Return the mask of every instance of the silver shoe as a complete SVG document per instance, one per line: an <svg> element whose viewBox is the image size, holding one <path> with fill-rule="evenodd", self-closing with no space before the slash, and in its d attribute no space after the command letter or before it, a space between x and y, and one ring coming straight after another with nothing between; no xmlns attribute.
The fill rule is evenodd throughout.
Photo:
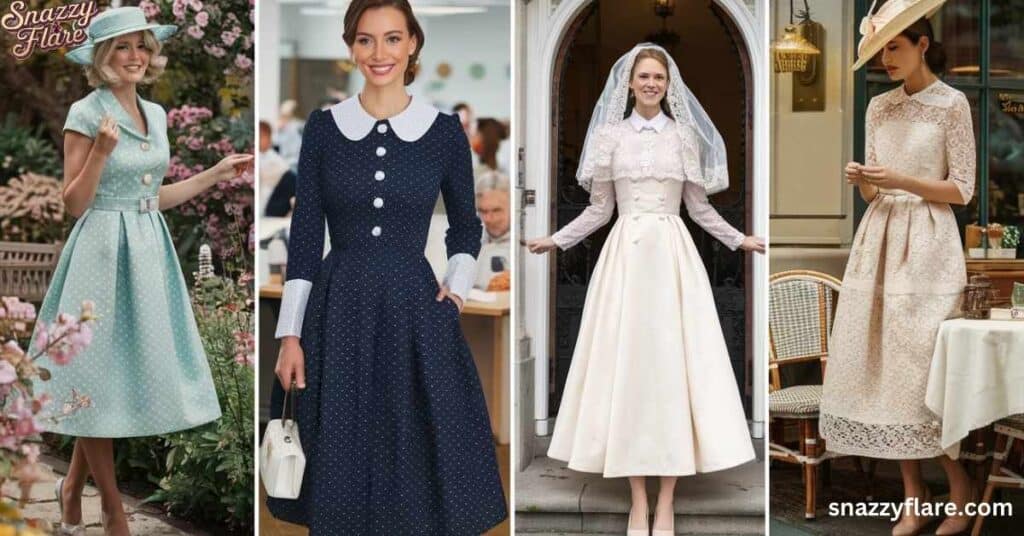
<svg viewBox="0 0 1024 536"><path fill-rule="evenodd" d="M62 494L62 489L65 478L59 478L55 484L55 495L59 510L60 519L57 534L60 536L85 536L85 524L77 524L77 525L65 523L63 519L64 510Z"/></svg>

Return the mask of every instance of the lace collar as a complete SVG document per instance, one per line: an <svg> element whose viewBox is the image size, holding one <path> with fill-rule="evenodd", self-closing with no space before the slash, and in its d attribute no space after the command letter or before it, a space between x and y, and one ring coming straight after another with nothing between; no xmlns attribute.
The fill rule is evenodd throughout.
<svg viewBox="0 0 1024 536"><path fill-rule="evenodd" d="M916 101L922 104L947 108L953 106L953 96L950 91L947 91L948 86L939 79L937 79L923 89L911 95L906 92L904 85L901 85L890 92L889 104L894 105L898 105L912 101Z"/></svg>

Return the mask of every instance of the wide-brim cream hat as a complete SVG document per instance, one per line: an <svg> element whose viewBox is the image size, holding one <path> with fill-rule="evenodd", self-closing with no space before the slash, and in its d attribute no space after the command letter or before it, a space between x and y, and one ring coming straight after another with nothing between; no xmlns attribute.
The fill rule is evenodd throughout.
<svg viewBox="0 0 1024 536"><path fill-rule="evenodd" d="M920 19L931 17L942 7L946 0L890 0L886 2L879 8L877 13L871 14L877 4L876 0L872 4L867 15L861 20L860 31L862 37L858 45L858 57L851 70L855 71L867 63L890 41L901 34L905 30Z"/></svg>
<svg viewBox="0 0 1024 536"><path fill-rule="evenodd" d="M95 47L104 41L120 36L146 30L151 31L157 40L162 42L174 34L177 30L177 26L147 22L143 10L137 7L121 7L108 9L94 17L90 23L87 30L88 37L85 43L67 52L64 57L73 62L84 65L91 64Z"/></svg>

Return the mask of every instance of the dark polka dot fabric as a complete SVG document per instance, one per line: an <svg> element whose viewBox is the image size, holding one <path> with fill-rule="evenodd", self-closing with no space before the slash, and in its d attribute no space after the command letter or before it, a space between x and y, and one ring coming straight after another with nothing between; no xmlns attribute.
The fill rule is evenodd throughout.
<svg viewBox="0 0 1024 536"><path fill-rule="evenodd" d="M449 257L458 253L479 254L481 225L476 215L469 145L456 117L440 114L426 133L414 142L401 141L383 119L359 142L344 138L328 111L314 111L303 134L287 278L313 281L300 338L305 355L307 387L298 397L296 417L308 463L299 500L267 499L271 512L280 519L308 526L312 535L478 535L508 517L487 412L477 370L460 328L458 308L452 300L435 301L439 286L424 255L431 215L439 190L446 205L450 227L446 239ZM285 392L276 384L272 396L272 411L279 415ZM324 218L330 234L331 252L322 260Z"/></svg>

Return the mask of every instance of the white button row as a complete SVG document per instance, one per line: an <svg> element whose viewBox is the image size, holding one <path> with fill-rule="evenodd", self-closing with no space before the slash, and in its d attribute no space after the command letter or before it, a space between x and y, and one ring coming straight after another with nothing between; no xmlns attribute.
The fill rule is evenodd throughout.
<svg viewBox="0 0 1024 536"><path fill-rule="evenodd" d="M373 202L373 206L376 208L382 208L384 203L382 198L378 197L376 198L375 198Z"/></svg>
<svg viewBox="0 0 1024 536"><path fill-rule="evenodd" d="M371 234L375 237L379 237L382 231L380 226L374 226L371 231Z"/></svg>
<svg viewBox="0 0 1024 536"><path fill-rule="evenodd" d="M380 170L379 170L375 172L374 176L375 180L379 181L383 181L385 177L385 175L384 171Z"/></svg>
<svg viewBox="0 0 1024 536"><path fill-rule="evenodd" d="M386 152L387 152L385 148L381 146L376 148L376 156L381 157L385 156Z"/></svg>

